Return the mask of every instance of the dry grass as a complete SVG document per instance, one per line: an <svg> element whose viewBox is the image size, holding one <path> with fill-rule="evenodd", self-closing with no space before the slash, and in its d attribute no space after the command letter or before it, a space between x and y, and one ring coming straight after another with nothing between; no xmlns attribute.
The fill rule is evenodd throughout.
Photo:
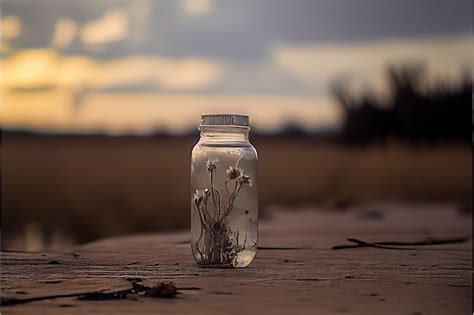
<svg viewBox="0 0 474 315"><path fill-rule="evenodd" d="M6 247L25 248L25 236L19 239L14 237L32 223L41 230L47 244L72 235L75 241L83 242L106 236L143 231L186 228L189 221L189 188L190 152L196 138L118 138L96 137L43 137L5 135L2 155L3 191L3 224ZM393 143L389 145L360 148L349 148L309 139L257 138L252 141L259 151L260 165L260 202L263 208L270 204L306 204L325 203L338 205L359 202L371 202L383 200L439 201L462 201L471 199L471 147L467 145L454 145L411 147Z"/></svg>

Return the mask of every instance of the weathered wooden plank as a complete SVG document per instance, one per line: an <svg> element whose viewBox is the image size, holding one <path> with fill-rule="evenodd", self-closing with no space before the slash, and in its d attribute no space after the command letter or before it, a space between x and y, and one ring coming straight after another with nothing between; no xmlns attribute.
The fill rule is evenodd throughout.
<svg viewBox="0 0 474 315"><path fill-rule="evenodd" d="M161 281L172 281L179 288L200 288L200 290L177 290L181 293L176 299L160 299L143 297L104 301L80 301L75 297L53 299L2 307L2 314L46 313L51 314L153 314L230 314L253 313L278 314L334 314L344 312L355 314L377 313L382 314L464 314L471 313L472 283L472 242L421 247L411 250L391 250L372 248L332 250L332 246L346 243L345 238L353 237L368 241L405 241L422 240L428 237L444 238L472 236L471 218L461 214L449 207L430 208L401 206L394 208L379 208L377 216L358 211L339 212L309 209L293 212L274 209L269 219L260 225L260 248L253 265L244 269L203 269L196 266L190 252L187 232L138 235L102 240L59 253L2 253L2 296L19 299L61 294L71 294L104 290L112 291L130 288L130 278L141 278L146 286Z"/></svg>

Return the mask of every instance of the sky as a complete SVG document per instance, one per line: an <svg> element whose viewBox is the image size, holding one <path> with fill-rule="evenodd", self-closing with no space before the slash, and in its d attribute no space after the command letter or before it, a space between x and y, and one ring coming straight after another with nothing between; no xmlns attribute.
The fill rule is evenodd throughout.
<svg viewBox="0 0 474 315"><path fill-rule="evenodd" d="M428 83L443 79L458 80L463 70L472 70L473 47L472 36L472 1L416 0L232 0L129 0L3 0L2 7L0 60L1 124L5 129L24 129L43 132L102 133L114 135L129 134L146 135L160 130L175 134L182 134L197 127L201 113L238 113L250 115L252 126L263 131L274 131L290 123L312 130L338 128L342 118L341 110L329 91L333 82L343 80L356 97L371 88L380 98L389 96L390 92L385 77L386 66L419 63L424 64Z"/></svg>

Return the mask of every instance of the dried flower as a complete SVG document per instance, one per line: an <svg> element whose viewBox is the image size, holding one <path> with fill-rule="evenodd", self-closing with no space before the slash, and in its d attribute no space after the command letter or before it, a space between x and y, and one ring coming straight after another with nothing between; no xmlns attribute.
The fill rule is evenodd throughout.
<svg viewBox="0 0 474 315"><path fill-rule="evenodd" d="M247 184L251 186L252 184L250 177L250 176L242 174L243 175L241 175L237 178L237 182L239 182L241 184Z"/></svg>
<svg viewBox="0 0 474 315"><path fill-rule="evenodd" d="M208 172L210 173L214 172L217 168L218 159L214 160L208 160L206 164Z"/></svg>
<svg viewBox="0 0 474 315"><path fill-rule="evenodd" d="M207 198L209 197L209 190L207 187L205 190L204 188L203 194L204 202L207 202Z"/></svg>
<svg viewBox="0 0 474 315"><path fill-rule="evenodd" d="M226 172L228 176L229 180L232 180L237 178L243 173L241 169L231 166L230 166L228 170Z"/></svg>
<svg viewBox="0 0 474 315"><path fill-rule="evenodd" d="M209 189L205 189L201 191L200 190L196 190L194 194L194 200L197 205L200 206L200 205L203 201L203 199L205 203L207 199L209 194Z"/></svg>
<svg viewBox="0 0 474 315"><path fill-rule="evenodd" d="M234 208L234 204L238 195L244 185L252 186L251 176L244 174L244 170L237 167L238 161L235 167L230 165L226 171L227 179L223 184L229 196L227 205L221 204L221 196L215 185L216 181L215 178L218 165L218 159L208 159L206 165L207 170L209 173L210 186L206 189L202 190L196 190L193 196L202 226L200 237L196 243L200 258L203 264L211 265L222 264L233 264L236 257L241 251L245 250L246 242L246 238L243 244L239 244L239 231L233 232L225 220ZM229 191L228 185L234 179L233 192Z"/></svg>
<svg viewBox="0 0 474 315"><path fill-rule="evenodd" d="M204 198L204 191L202 191L196 190L194 194L194 200L197 205L200 206L201 203Z"/></svg>

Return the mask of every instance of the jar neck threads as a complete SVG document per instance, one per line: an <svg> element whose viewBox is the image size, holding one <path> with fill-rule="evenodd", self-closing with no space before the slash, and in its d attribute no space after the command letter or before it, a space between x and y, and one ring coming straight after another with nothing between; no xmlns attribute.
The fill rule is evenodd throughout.
<svg viewBox="0 0 474 315"><path fill-rule="evenodd" d="M250 128L245 126L241 126L221 125L217 126L201 125L199 129L201 133L200 132L201 141L208 142L249 142L249 132Z"/></svg>

